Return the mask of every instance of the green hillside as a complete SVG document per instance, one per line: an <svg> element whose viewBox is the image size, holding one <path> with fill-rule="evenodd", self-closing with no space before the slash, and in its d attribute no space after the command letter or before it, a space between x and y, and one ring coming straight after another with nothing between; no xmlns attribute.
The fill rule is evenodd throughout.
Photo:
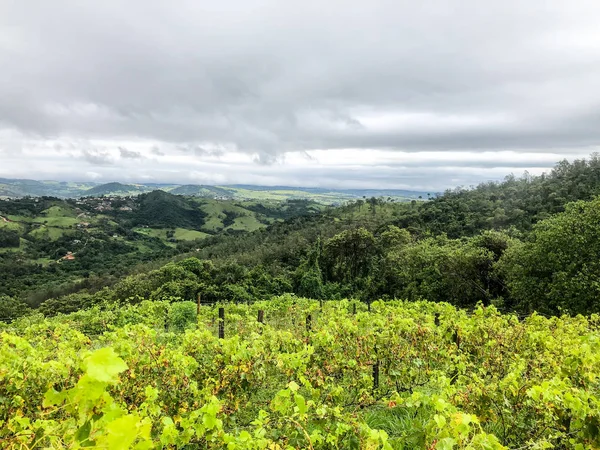
<svg viewBox="0 0 600 450"><path fill-rule="evenodd" d="M231 192L225 189L218 187L214 186L192 185L185 185L181 186L178 186L168 191L173 194L180 195L186 195L202 197L208 197L215 198L213 197L231 198Z"/></svg>
<svg viewBox="0 0 600 450"><path fill-rule="evenodd" d="M110 282L139 264L173 256L180 253L203 246L202 240L224 233L243 233L260 229L291 214L303 215L317 213L321 208L310 202L305 202L290 209L286 203L271 203L268 209L257 211L254 203L175 195L159 190L133 197L89 197L63 200L49 197L0 200L0 269L6 276L0 284L0 294L15 294L19 290L36 301L61 293Z"/></svg>
<svg viewBox="0 0 600 450"><path fill-rule="evenodd" d="M135 201L135 208L132 217L132 226L144 225L153 228L175 227L199 230L203 227L206 214L190 201L182 197L157 190L147 194L140 195Z"/></svg>
<svg viewBox="0 0 600 450"><path fill-rule="evenodd" d="M142 185L135 185L123 184L115 182L95 186L80 193L83 194L81 195L94 197L101 196L109 196L114 195L118 196L129 195L136 195L153 190Z"/></svg>

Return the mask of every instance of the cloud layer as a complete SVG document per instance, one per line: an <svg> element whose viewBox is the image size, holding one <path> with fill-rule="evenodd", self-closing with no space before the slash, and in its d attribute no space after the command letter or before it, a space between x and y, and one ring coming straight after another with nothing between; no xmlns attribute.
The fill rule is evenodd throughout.
<svg viewBox="0 0 600 450"><path fill-rule="evenodd" d="M264 0L83 2L57 0L53 2L2 2L0 13L0 176L43 178L219 183L295 184L340 187L387 187L435 189L498 178L510 172L540 172L562 157L580 157L595 151L600 141L600 5L582 0L574 7L563 1L443 2L374 1L268 1Z"/></svg>

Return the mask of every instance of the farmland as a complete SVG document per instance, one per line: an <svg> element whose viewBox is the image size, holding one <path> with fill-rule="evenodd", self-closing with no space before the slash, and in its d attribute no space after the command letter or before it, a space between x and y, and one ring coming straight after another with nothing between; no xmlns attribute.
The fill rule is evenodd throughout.
<svg viewBox="0 0 600 450"><path fill-rule="evenodd" d="M600 368L598 318L568 317L548 319L535 314L525 318L500 314L493 308L478 307L470 314L443 303L415 302L375 302L369 305L349 301L321 302L286 296L248 305L203 305L198 310L194 302L143 302L136 306L94 308L51 319L33 317L5 326L0 343L0 419L4 425L0 434L4 448L64 447L93 446L115 448L183 447L256 449L269 448L502 449L521 448L595 448L600 442L598 427L600 412L596 387Z"/></svg>

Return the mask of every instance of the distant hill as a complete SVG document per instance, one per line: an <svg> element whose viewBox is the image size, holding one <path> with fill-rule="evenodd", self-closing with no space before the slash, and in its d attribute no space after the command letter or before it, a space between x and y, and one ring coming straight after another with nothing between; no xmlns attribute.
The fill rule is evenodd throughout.
<svg viewBox="0 0 600 450"><path fill-rule="evenodd" d="M428 195L423 191L402 190L394 189L338 189L314 187L271 186L258 186L252 185L236 184L225 187L232 189L241 189L253 191L276 191L299 192L303 192L311 194L342 194L357 197L373 197L371 196L380 197L384 196L399 197L417 197L420 195Z"/></svg>
<svg viewBox="0 0 600 450"><path fill-rule="evenodd" d="M17 198L29 196L35 197L50 196L61 198L78 197L81 192L99 184L95 183L83 183L69 182L47 181L39 181L23 179L14 179L0 178L0 197L4 197Z"/></svg>
<svg viewBox="0 0 600 450"><path fill-rule="evenodd" d="M141 184L126 184L118 182L112 182L103 184L90 182L82 183L0 178L0 197L18 198L30 196L35 197L47 196L61 198L71 198L109 196L134 196L156 190L160 190L174 194L216 199L250 200L259 201L272 200L279 201L305 199L328 205L342 204L350 200L374 197L389 197L397 201L408 201L421 198L426 199L428 192L388 189L338 189L303 187L278 186L230 185L215 186L203 185L184 185L153 183Z"/></svg>
<svg viewBox="0 0 600 450"><path fill-rule="evenodd" d="M113 182L96 186L84 191L83 196L94 196L92 197L115 195L138 195L152 190L152 188L142 185L138 185L122 184L117 182Z"/></svg>
<svg viewBox="0 0 600 450"><path fill-rule="evenodd" d="M201 197L215 197L232 198L231 192L225 189L218 187L214 186L198 185L182 185L168 191L173 194L180 195L189 195Z"/></svg>
<svg viewBox="0 0 600 450"><path fill-rule="evenodd" d="M207 214L185 198L178 196L159 190L155 190L147 194L143 194L138 197L137 204L133 219L133 225L138 226L182 228L196 230L200 230L204 224L204 219Z"/></svg>

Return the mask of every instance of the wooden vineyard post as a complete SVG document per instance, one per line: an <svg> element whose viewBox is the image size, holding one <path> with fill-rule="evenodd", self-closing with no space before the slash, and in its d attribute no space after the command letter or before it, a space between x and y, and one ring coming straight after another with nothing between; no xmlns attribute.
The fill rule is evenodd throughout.
<svg viewBox="0 0 600 450"><path fill-rule="evenodd" d="M453 336L453 340L456 345L458 350L460 350L460 346L461 342L460 336L458 328L456 329L455 330Z"/></svg>
<svg viewBox="0 0 600 450"><path fill-rule="evenodd" d="M306 318L306 329L309 334L311 331L311 327L312 317L309 313Z"/></svg>
<svg viewBox="0 0 600 450"><path fill-rule="evenodd" d="M320 308L322 311L323 307L323 300L321 299L319 300L320 304Z"/></svg>
<svg viewBox="0 0 600 450"><path fill-rule="evenodd" d="M368 310L368 312L371 312L371 302L369 299L367 302Z"/></svg>
<svg viewBox="0 0 600 450"><path fill-rule="evenodd" d="M218 311L219 316L218 329L218 335L219 339L224 339L224 329L225 331L224 323L224 319L225 315L224 311L224 307L219 307L219 313Z"/></svg>
<svg viewBox="0 0 600 450"><path fill-rule="evenodd" d="M376 359L373 365L373 391L377 390L379 387L379 362L378 358L377 345L375 345L375 357Z"/></svg>
<svg viewBox="0 0 600 450"><path fill-rule="evenodd" d="M373 390L375 390L379 388L379 363L380 362L376 361L373 366Z"/></svg>
<svg viewBox="0 0 600 450"><path fill-rule="evenodd" d="M439 326L440 324L440 313L437 313L436 311L434 318L434 322L435 326Z"/></svg>
<svg viewBox="0 0 600 450"><path fill-rule="evenodd" d="M264 324L264 310L259 310L258 313L257 321L262 324Z"/></svg>
<svg viewBox="0 0 600 450"><path fill-rule="evenodd" d="M455 328L452 338L453 341L457 347L457 349L460 353L460 347L461 341L460 337L459 330L458 328ZM450 384L453 385L457 382L458 378L458 370L456 365L450 374Z"/></svg>
<svg viewBox="0 0 600 450"><path fill-rule="evenodd" d="M201 308L201 295L199 292L197 295L197 317L199 317Z"/></svg>
<svg viewBox="0 0 600 450"><path fill-rule="evenodd" d="M169 315L168 311L169 310L165 311L164 326L165 332L169 331L168 330L168 321Z"/></svg>
<svg viewBox="0 0 600 450"><path fill-rule="evenodd" d="M355 315L356 315L356 303L353 303L353 310L352 314Z"/></svg>

